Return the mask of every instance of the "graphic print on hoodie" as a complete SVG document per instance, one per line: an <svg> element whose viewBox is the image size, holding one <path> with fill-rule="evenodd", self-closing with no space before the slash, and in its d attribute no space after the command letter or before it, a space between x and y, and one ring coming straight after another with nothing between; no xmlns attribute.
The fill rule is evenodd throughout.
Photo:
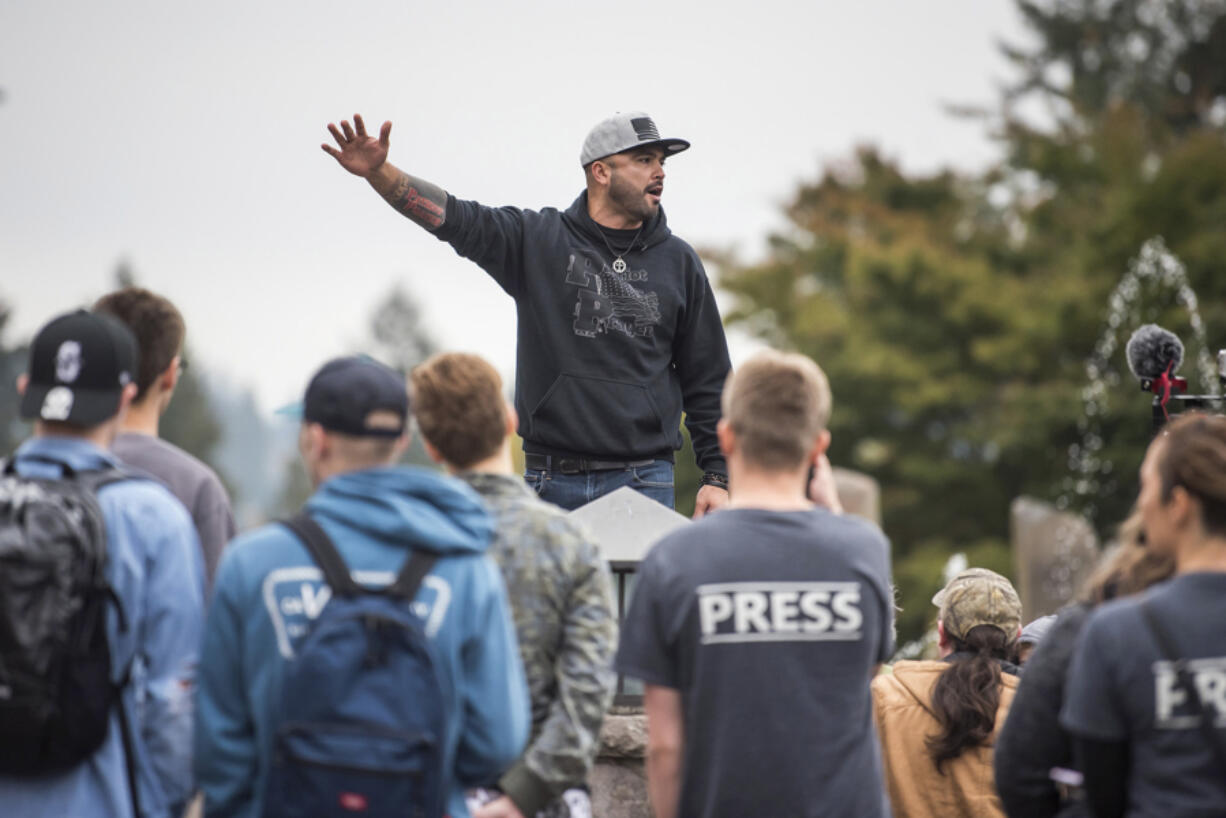
<svg viewBox="0 0 1226 818"><path fill-rule="evenodd" d="M603 332L618 331L630 336L650 336L662 317L657 293L636 289L631 282L644 282L648 280L648 272L644 269L616 272L602 259L589 251L577 250L570 254L565 282L579 287L573 327L575 335L592 338Z"/></svg>
<svg viewBox="0 0 1226 818"><path fill-rule="evenodd" d="M274 570L264 579L263 598L276 635L279 653L287 660L295 658L297 647L310 632L314 623L332 596L332 589L326 584L321 569L313 566L291 566ZM445 578L429 574L423 581L417 597L411 606L412 613L422 620L426 636L432 639L443 625L451 600L451 587ZM392 584L397 573L389 571L353 571L352 576L359 585L369 588L382 588Z"/></svg>
<svg viewBox="0 0 1226 818"><path fill-rule="evenodd" d="M449 196L446 221L434 234L486 271L516 303L517 327L515 406L526 451L614 460L671 459L683 443L679 427L683 409L699 465L704 471L727 472L714 430L720 416L720 394L731 364L715 297L697 252L670 231L662 209L639 230L606 230L590 218L584 192L564 212L550 207L537 211L508 207L494 208ZM617 256L628 265L621 273L611 267Z"/></svg>

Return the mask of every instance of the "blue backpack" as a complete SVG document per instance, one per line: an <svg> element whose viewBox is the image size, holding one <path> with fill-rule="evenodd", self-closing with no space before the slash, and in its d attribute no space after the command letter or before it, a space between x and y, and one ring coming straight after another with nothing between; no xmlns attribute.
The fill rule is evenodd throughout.
<svg viewBox="0 0 1226 818"><path fill-rule="evenodd" d="M415 549L394 582L382 590L358 586L327 534L304 512L283 523L300 538L323 573L332 595L284 672L272 765L265 792L263 816L276 818L443 818L445 804L443 781L443 741L450 714L441 667L419 617L410 612L410 604L436 557Z"/></svg>

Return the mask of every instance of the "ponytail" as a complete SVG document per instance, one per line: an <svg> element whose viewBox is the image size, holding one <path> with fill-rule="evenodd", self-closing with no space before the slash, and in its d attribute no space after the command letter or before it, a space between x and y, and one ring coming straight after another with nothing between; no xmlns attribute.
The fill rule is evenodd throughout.
<svg viewBox="0 0 1226 818"><path fill-rule="evenodd" d="M958 757L967 749L986 745L995 728L996 715L1000 700L1000 683L1001 673L998 661L1007 658L1009 641L1003 631L993 625L979 625L968 631L965 641L952 638L955 654L948 667L937 680L932 693L932 707L942 732L926 739L926 746L938 771L943 773L943 763Z"/></svg>

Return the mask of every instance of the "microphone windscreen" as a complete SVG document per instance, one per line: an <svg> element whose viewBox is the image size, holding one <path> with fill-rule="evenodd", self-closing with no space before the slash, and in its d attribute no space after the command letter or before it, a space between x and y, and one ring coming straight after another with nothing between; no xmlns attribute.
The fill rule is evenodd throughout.
<svg viewBox="0 0 1226 818"><path fill-rule="evenodd" d="M1183 360L1184 346L1177 335L1154 324L1140 326L1131 336L1126 347L1126 354L1130 370L1139 379L1154 379L1169 369L1172 375L1177 371Z"/></svg>

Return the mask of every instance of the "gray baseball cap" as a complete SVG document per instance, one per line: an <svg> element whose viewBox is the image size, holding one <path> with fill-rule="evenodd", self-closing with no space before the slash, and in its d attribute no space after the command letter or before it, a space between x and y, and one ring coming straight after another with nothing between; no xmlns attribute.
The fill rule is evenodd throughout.
<svg viewBox="0 0 1226 818"><path fill-rule="evenodd" d="M651 117L643 112L618 113L600 122L589 132L584 142L580 156L581 166L585 167L595 160L638 147L658 144L669 154L681 152L691 147L689 141L677 138L661 138L657 127Z"/></svg>

